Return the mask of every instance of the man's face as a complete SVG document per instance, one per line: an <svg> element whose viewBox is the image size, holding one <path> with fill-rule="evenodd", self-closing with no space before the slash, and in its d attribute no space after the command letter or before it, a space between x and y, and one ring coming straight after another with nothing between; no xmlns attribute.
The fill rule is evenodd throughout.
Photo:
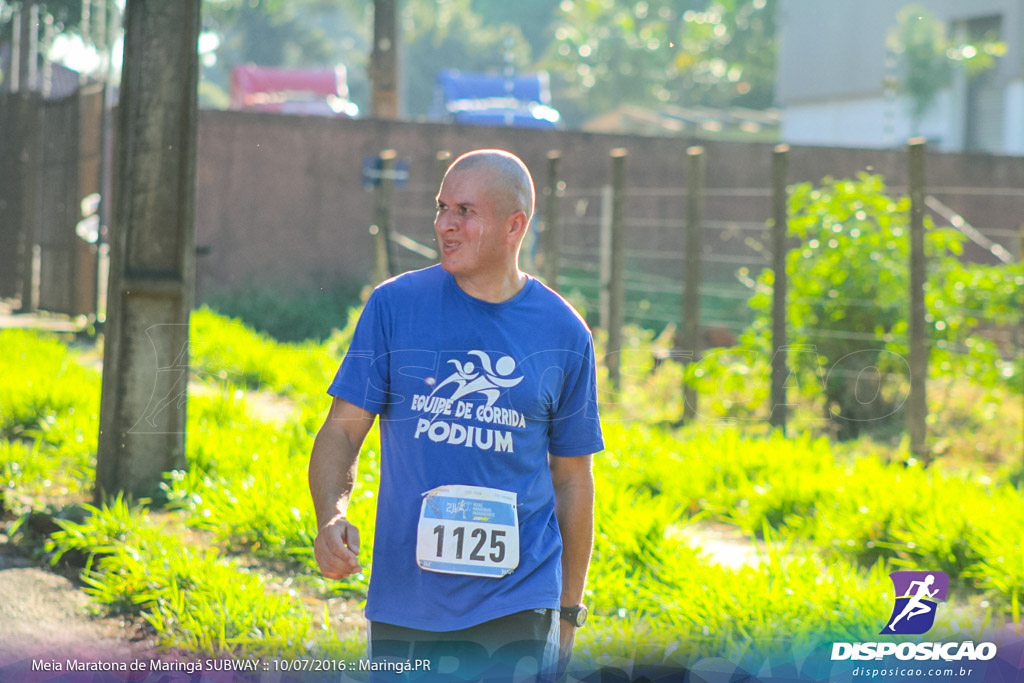
<svg viewBox="0 0 1024 683"><path fill-rule="evenodd" d="M442 267L457 277L473 277L503 272L514 257L514 241L509 234L509 220L513 213L508 202L502 202L501 190L496 190L489 171L485 169L455 170L447 174L437 198L437 210L435 225Z"/></svg>

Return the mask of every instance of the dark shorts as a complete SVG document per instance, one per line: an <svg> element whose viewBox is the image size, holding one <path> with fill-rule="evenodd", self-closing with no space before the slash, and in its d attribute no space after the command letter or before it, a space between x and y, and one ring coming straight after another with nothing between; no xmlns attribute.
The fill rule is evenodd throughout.
<svg viewBox="0 0 1024 683"><path fill-rule="evenodd" d="M460 630L438 632L418 630L376 621L368 623L369 656L373 665L385 667L376 671L372 681L472 681L545 680L554 671L557 663L559 630L558 611L549 609L523 611Z"/></svg>

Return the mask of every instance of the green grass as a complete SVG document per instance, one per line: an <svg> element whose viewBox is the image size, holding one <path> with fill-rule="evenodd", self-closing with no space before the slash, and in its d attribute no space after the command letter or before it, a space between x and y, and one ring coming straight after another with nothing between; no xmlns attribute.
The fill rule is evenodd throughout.
<svg viewBox="0 0 1024 683"><path fill-rule="evenodd" d="M0 333L0 427L0 500L7 508L22 512L34 497L67 498L81 495L91 487L98 428L100 373L80 364L74 352L56 337L18 330L5 330Z"/></svg>
<svg viewBox="0 0 1024 683"><path fill-rule="evenodd" d="M68 552L77 552L88 557L82 576L86 591L109 613L141 615L155 630L160 647L195 653L214 654L243 651L253 656L303 656L314 638L313 617L294 596L270 593L261 578L220 557L215 547L203 549L184 545L177 535L161 530L151 519L145 505L130 505L120 497L101 507L85 506L91 515L82 523L63 521L47 543L55 563Z"/></svg>
<svg viewBox="0 0 1024 683"><path fill-rule="evenodd" d="M326 340L334 330L345 326L350 309L359 304L361 284L343 283L334 287L284 292L280 289L257 284L230 292L217 293L208 298L207 305L226 316L244 321L246 325L281 341L298 342L309 339Z"/></svg>
<svg viewBox="0 0 1024 683"><path fill-rule="evenodd" d="M263 390L289 395L298 400L322 397L354 330L355 319L350 315L346 327L335 331L322 343L308 341L292 343L278 342L266 334L257 332L239 320L224 317L207 308L201 308L192 312L190 334L190 358L195 379L206 383L235 385L246 389Z"/></svg>
<svg viewBox="0 0 1024 683"><path fill-rule="evenodd" d="M672 426L682 371L672 363L655 370L651 348L666 341L633 329L624 357L625 390L604 396L607 451L596 458L597 535L586 600L593 607L593 624L579 633L579 660L601 663L639 659L683 664L708 656L724 657L754 669L774 653L812 648L824 639L872 639L891 608L887 572L905 568L940 569L950 574L960 607L943 611L938 633L955 629L963 621L1020 619L1024 568L1019 549L1024 533L1024 508L1014 462L980 468L958 459L948 467L907 466L904 449L871 442L840 446L810 429L790 439L724 423L719 413L685 429ZM339 583L318 578L311 552L315 523L305 475L309 449L329 404L324 392L351 335L351 324L322 343L284 344L204 309L193 315L194 380L189 408L188 470L168 473L165 484L169 505L157 520L145 506L117 499L87 511L85 522L63 521L49 540L50 559L86 558L82 579L102 610L146 619L163 647L208 653L291 654L360 652L358 637L323 616L326 599L363 600L368 580L379 461L376 429L365 442L351 516L363 531L364 574ZM52 509L91 490L100 376L80 364L77 352L54 337L0 331L0 368L14 378L0 393L0 481L10 512ZM693 549L686 540L705 519L727 524L746 533L762 550L758 565L732 570ZM280 413L257 409L269 394L287 407Z"/></svg>
<svg viewBox="0 0 1024 683"><path fill-rule="evenodd" d="M683 429L674 433L633 424L609 423L605 427L608 450L597 461L612 490L621 490L641 501L656 501L661 508L646 504L625 505L620 521L624 528L643 528L649 514L666 526L704 515L733 525L758 538L766 531L814 549L815 556L869 568L881 560L893 568L924 568L945 571L955 583L973 590L987 590L994 606L1012 615L1021 598L1020 561L1007 548L1019 547L1024 509L1024 499L1013 485L976 474L971 475L885 462L877 453L841 458L826 438L805 434L792 440L776 435L753 439L734 427Z"/></svg>

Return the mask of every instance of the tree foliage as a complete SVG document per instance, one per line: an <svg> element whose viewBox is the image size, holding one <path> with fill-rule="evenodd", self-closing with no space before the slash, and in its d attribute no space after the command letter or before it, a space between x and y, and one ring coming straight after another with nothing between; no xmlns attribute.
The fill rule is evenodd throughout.
<svg viewBox="0 0 1024 683"><path fill-rule="evenodd" d="M778 0L523 0L512 4L484 0L401 0L399 36L402 89L407 116L422 117L430 111L438 70L450 68L499 73L509 65L519 73L544 69L551 73L555 103L571 125L626 102L655 108L664 104L765 107L772 106L776 46L774 8ZM324 67L346 65L351 98L365 111L369 103L368 63L372 36L373 3L363 0L202 0L203 32L218 39L204 42L201 96L206 107L226 102L231 67L243 63L288 67ZM44 4L61 33L80 33L82 0L50 0ZM10 31L10 22L0 22L0 43ZM20 2L0 3L8 15Z"/></svg>
<svg viewBox="0 0 1024 683"><path fill-rule="evenodd" d="M553 41L543 63L564 81L564 97L578 101L581 109L594 114L606 111L623 102L653 106L668 104L687 105L769 107L773 100L774 63L776 50L774 0L565 0L561 2Z"/></svg>
<svg viewBox="0 0 1024 683"><path fill-rule="evenodd" d="M401 3L400 60L406 114L417 118L430 113L438 70L454 68L470 71L501 72L509 65L519 72L544 69L551 71L558 105L573 124L625 101L654 107L665 103L766 107L772 104L775 45L774 0L653 0L649 2L566 0L558 4L533 0L516 3L497 3L480 0L406 0ZM204 0L205 27L220 34L223 41L217 55L218 66L249 61L273 66L323 61L341 56L347 65L354 98L363 108L369 88L366 71L372 28L372 4L350 1L339 4L318 0L256 0ZM226 83L225 66L207 70L210 79Z"/></svg>
<svg viewBox="0 0 1024 683"><path fill-rule="evenodd" d="M204 58L203 79L209 89L211 85L228 92L231 70L235 65L251 63L261 66L298 68L346 66L351 98L364 110L370 98L366 72L369 50L371 13L365 4L354 0L217 0L204 0L202 10L204 32L216 35L219 41L216 49ZM212 104L207 96L205 104Z"/></svg>
<svg viewBox="0 0 1024 683"><path fill-rule="evenodd" d="M518 0L514 2L496 2L492 0L471 0L470 9L480 17L484 24L492 26L510 25L518 27L529 48L529 52L531 63L539 59L547 49L554 36L554 22L556 21L558 4L549 0Z"/></svg>
<svg viewBox="0 0 1024 683"><path fill-rule="evenodd" d="M49 0L45 2L37 2L41 9L53 17L55 28L58 32L79 33L80 25L82 18L82 0ZM20 0L13 0L9 2L0 2L0 19L7 19L7 16L22 9L24 2ZM0 43L10 39L12 27L10 24L5 24L0 35ZM111 5L114 0L107 0Z"/></svg>
<svg viewBox="0 0 1024 683"><path fill-rule="evenodd" d="M898 64L897 86L900 91L909 96L911 103L911 120L915 136L922 118L940 92L951 84L954 70L962 67L969 79L995 66L996 58L1005 54L1006 46L994 36L967 36L967 42L959 43L947 37L946 26L920 4L906 6L899 14L897 24L890 32L887 41L890 52L896 56Z"/></svg>
<svg viewBox="0 0 1024 683"><path fill-rule="evenodd" d="M938 92L949 85L952 73L951 65L945 54L945 30L943 24L920 6L910 5L900 12L897 26L890 34L888 42L892 51L898 55L901 63L900 87L911 99L911 115L915 135L922 116L934 100Z"/></svg>

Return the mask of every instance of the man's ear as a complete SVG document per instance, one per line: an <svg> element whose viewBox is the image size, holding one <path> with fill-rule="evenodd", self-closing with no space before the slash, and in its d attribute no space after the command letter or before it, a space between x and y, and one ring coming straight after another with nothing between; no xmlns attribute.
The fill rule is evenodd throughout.
<svg viewBox="0 0 1024 683"><path fill-rule="evenodd" d="M507 230L506 241L513 244L524 237L529 227L529 221L524 211L520 210L512 214L507 224Z"/></svg>

